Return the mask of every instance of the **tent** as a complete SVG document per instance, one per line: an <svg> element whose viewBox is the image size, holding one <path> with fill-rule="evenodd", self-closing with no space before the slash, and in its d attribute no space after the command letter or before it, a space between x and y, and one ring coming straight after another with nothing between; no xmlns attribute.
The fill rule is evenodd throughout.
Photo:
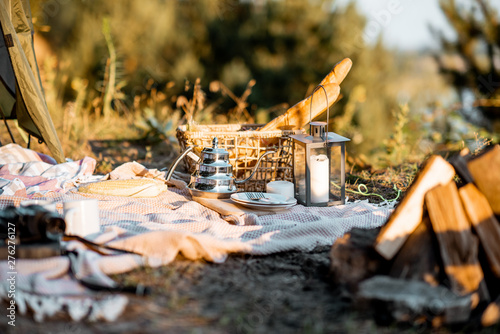
<svg viewBox="0 0 500 334"><path fill-rule="evenodd" d="M34 31L31 16L29 0L0 0L0 94L0 118L5 119L17 119L19 126L29 134L46 143L54 159L59 163L64 162L64 157L61 145L47 107L42 86L33 46L33 35Z"/></svg>

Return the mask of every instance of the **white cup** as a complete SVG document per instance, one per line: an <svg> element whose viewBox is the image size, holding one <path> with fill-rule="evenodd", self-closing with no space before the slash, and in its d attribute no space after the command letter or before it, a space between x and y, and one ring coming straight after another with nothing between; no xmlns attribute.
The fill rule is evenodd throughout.
<svg viewBox="0 0 500 334"><path fill-rule="evenodd" d="M51 212L57 212L56 203L52 201L48 200L34 199L30 200L25 200L20 203L20 206L25 207L33 205L41 206L44 209Z"/></svg>
<svg viewBox="0 0 500 334"><path fill-rule="evenodd" d="M70 235L77 235L83 237L87 236L91 234L100 232L99 208L97 199L87 199L85 200L78 200L65 202L63 205L64 211L64 217L66 224L66 229L65 234Z"/></svg>
<svg viewBox="0 0 500 334"><path fill-rule="evenodd" d="M280 194L288 198L290 198L288 197L294 198L294 185L292 182L284 181L273 181L266 184L266 191L267 193L271 193Z"/></svg>

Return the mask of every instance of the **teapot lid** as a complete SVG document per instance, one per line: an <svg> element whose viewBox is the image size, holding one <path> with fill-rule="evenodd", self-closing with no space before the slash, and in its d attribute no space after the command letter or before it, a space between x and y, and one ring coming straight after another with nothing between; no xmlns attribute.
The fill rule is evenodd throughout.
<svg viewBox="0 0 500 334"><path fill-rule="evenodd" d="M207 153L223 155L228 154L228 150L227 152L224 148L219 148L218 145L218 138L216 137L214 137L212 141L212 147L207 147L202 150L202 153Z"/></svg>

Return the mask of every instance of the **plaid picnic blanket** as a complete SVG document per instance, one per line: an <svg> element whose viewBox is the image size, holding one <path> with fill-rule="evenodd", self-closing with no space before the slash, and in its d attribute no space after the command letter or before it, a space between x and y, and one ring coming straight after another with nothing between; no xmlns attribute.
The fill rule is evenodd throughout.
<svg viewBox="0 0 500 334"><path fill-rule="evenodd" d="M89 157L79 161L56 165L48 164L39 160L18 162L10 156L8 161L3 159L2 148L0 148L0 177L13 182L2 187L6 189L0 197L0 209L12 204L17 206L25 198L41 198L53 200L61 214L64 201L89 198L98 198L99 202L101 233L92 237L93 242L135 253L122 255L113 261L113 266L96 265L80 267L80 275L110 284L106 279L107 274L123 272L142 265L156 266L169 264L180 253L190 259L202 259L219 263L224 262L228 254L236 252L263 255L292 250L309 251L318 246L332 245L336 239L354 227L363 228L374 228L382 225L392 211L392 207L378 207L365 202L360 202L326 208L295 206L285 213L258 217L253 216L243 217L245 225L230 224L217 213L192 200L187 190L173 187L154 198L131 198L78 193L76 186L80 183L91 179L95 161ZM19 260L20 266L27 269L37 262L36 270L18 269L19 280L27 282L41 280L48 283L40 286L28 284L18 286L24 295L44 299L62 294L62 287L67 285L48 284L59 280L72 282L68 273L69 261L66 257L43 260ZM68 247L79 249L81 258L93 258L95 263L111 261L73 241ZM74 286L66 289L82 292L78 298L91 298L92 303L78 303L76 315L84 313L78 308L84 304L91 308L99 302L92 299L92 293L84 288L78 289ZM102 311L91 319L115 320L119 312L110 315L100 303L94 307ZM0 296L6 297L5 261L0 261ZM58 275L46 275L50 268L58 268ZM73 299L69 299L59 310L72 305ZM53 313L38 314L38 321ZM25 193L13 190L24 185ZM113 179L120 178L120 173L113 173ZM9 155L17 154L11 146ZM16 150L23 150L22 157L27 153L20 147ZM122 170L137 170L133 167ZM82 317L72 316L77 321ZM177 185L183 187L179 181Z"/></svg>

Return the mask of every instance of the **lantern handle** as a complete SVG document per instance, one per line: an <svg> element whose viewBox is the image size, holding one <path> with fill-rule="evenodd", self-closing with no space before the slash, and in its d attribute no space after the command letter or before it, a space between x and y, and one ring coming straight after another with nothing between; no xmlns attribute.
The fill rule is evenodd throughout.
<svg viewBox="0 0 500 334"><path fill-rule="evenodd" d="M325 88L322 84L318 84L320 85L316 86L311 95L310 110L310 122L308 123L311 123L312 119L312 108L314 93L321 88L322 88L325 94L325 96L327 107L327 113L326 132L326 137L325 141L329 140L328 139L328 135L329 115L329 109L328 96L327 92Z"/></svg>

